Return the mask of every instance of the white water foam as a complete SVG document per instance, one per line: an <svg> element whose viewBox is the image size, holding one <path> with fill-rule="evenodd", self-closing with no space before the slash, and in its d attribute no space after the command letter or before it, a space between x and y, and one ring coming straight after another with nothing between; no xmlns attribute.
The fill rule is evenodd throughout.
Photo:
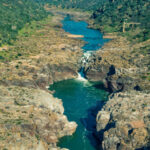
<svg viewBox="0 0 150 150"><path fill-rule="evenodd" d="M84 64L84 66L87 62L92 53L92 51L86 51L88 52L84 52L84 54L82 58L81 59L82 64Z"/></svg>
<svg viewBox="0 0 150 150"><path fill-rule="evenodd" d="M88 82L88 81L84 76L84 70L83 72L84 68L84 67L88 61L88 60L92 53L92 51L87 51L87 53L86 51L81 59L82 66L83 66L78 74L78 76L77 80L84 81L84 82Z"/></svg>
<svg viewBox="0 0 150 150"><path fill-rule="evenodd" d="M82 140L84 144L84 149L82 150L86 150L86 137L87 131L85 127L84 130L84 131L82 135Z"/></svg>
<svg viewBox="0 0 150 150"><path fill-rule="evenodd" d="M83 77L80 71L78 74L77 80L83 81L86 82L89 81Z"/></svg>
<svg viewBox="0 0 150 150"><path fill-rule="evenodd" d="M46 86L46 89L49 89L50 86Z"/></svg>
<svg viewBox="0 0 150 150"><path fill-rule="evenodd" d="M88 52L84 52L84 56L88 59L90 57L93 52L94 51L86 51Z"/></svg>

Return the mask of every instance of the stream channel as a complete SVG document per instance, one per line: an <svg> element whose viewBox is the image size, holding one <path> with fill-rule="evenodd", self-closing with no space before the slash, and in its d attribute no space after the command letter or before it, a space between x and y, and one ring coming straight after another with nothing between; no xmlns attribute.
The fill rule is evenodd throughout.
<svg viewBox="0 0 150 150"><path fill-rule="evenodd" d="M79 73L79 77L76 79L62 81L55 83L51 85L50 90L55 90L54 96L58 98L62 99L65 112L64 114L67 116L69 121L75 121L78 125L76 132L71 136L64 137L59 141L58 146L62 148L67 148L71 150L95 150L100 149L94 133L95 133L96 129L96 115L103 105L104 101L107 100L107 96L108 94L99 84L95 83L91 83L85 79L83 78L82 73ZM68 17L67 17L62 21L63 27L63 29L67 32L77 35L82 35L85 37L83 38L79 38L85 41L86 43L82 48L85 54L86 53L100 49L103 46L105 42L108 42L108 39L103 39L103 37L101 33L97 30L91 29L88 28L88 24L87 23L83 21L79 21L77 22L72 20Z"/></svg>

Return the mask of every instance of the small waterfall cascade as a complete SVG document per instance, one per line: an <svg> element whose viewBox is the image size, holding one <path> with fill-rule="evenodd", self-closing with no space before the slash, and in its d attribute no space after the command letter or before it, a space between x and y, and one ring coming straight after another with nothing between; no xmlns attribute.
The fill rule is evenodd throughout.
<svg viewBox="0 0 150 150"><path fill-rule="evenodd" d="M81 63L83 67L87 64L89 58L92 54L94 52L90 51L86 51L88 52L84 52L84 54L82 58L81 59Z"/></svg>
<svg viewBox="0 0 150 150"><path fill-rule="evenodd" d="M88 61L88 60L92 53L93 52L89 51L87 53L86 51L81 59L81 66L82 66L79 72L78 73L78 78L76 79L83 81L88 81L85 77L84 71L84 67L85 67Z"/></svg>
<svg viewBox="0 0 150 150"><path fill-rule="evenodd" d="M100 110L103 104L101 101L107 97L107 95L106 91L96 88L95 84L94 84L86 79L86 74L87 70L93 63L96 55L96 51L100 49L107 41L110 41L107 39L103 39L102 34L97 30L92 29L88 28L88 24L86 22L82 21L72 21L69 15L62 21L63 28L65 31L71 33L69 34L82 35L85 37L81 40L85 41L85 45L82 47L83 53L84 54L80 57L80 61L79 63L80 67L78 72L78 76L79 77L74 80L66 80L55 83L51 86L50 90L55 91L54 96L59 98L63 100L63 104L65 109L65 114L68 118L68 120L70 120L75 121L78 125L76 132L73 136L69 136L65 137L64 138L59 140L58 146L62 148L64 147L68 149L75 150L95 150L100 149L100 146L95 135L95 129L96 124L95 117L97 113L98 110Z"/></svg>
<svg viewBox="0 0 150 150"><path fill-rule="evenodd" d="M78 71L78 76L77 80L84 81L89 81L85 78L84 73L84 68L81 68L79 72Z"/></svg>

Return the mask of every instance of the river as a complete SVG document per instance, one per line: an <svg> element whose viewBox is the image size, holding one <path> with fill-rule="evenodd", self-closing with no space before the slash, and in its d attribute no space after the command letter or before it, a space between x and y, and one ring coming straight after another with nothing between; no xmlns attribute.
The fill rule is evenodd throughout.
<svg viewBox="0 0 150 150"><path fill-rule="evenodd" d="M67 148L71 150L95 150L100 149L94 133L95 133L96 125L96 115L103 105L105 100L107 100L107 96L108 94L104 89L100 83L90 83L79 74L79 78L71 80L67 80L55 83L51 85L50 90L55 90L54 96L59 98L63 100L63 104L65 111L65 115L68 117L69 121L75 121L78 125L76 132L71 136L65 137L61 139L60 140L58 144L59 147L63 148ZM82 21L77 22L72 20L71 21L69 17L67 17L62 21L63 27L63 29L67 32L71 33L72 34L81 35L85 36L82 38L86 43L82 48L85 53L89 51L95 51L102 47L108 40L102 38L102 34L97 30L91 29L88 28L88 24L86 22Z"/></svg>

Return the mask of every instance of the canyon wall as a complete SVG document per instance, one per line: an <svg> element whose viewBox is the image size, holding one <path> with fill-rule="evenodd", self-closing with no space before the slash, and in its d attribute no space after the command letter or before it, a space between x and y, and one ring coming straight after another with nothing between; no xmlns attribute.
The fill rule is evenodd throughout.
<svg viewBox="0 0 150 150"><path fill-rule="evenodd" d="M118 36L117 38L113 39L109 42L100 50L96 52L91 55L87 62L84 70L86 78L91 81L103 82L105 88L111 93L112 93L109 97L108 101L98 113L96 121L97 121L97 133L99 140L99 144L103 146L99 149L109 150L136 149L148 149L150 146L150 131L149 126L150 120L149 116L150 102L150 94L148 94L150 90L150 85L149 78L143 78L143 76L148 76L149 66L148 68L149 59L149 55L144 55L141 50L142 48L147 46L149 42L137 43L135 45L130 43L124 38Z"/></svg>

